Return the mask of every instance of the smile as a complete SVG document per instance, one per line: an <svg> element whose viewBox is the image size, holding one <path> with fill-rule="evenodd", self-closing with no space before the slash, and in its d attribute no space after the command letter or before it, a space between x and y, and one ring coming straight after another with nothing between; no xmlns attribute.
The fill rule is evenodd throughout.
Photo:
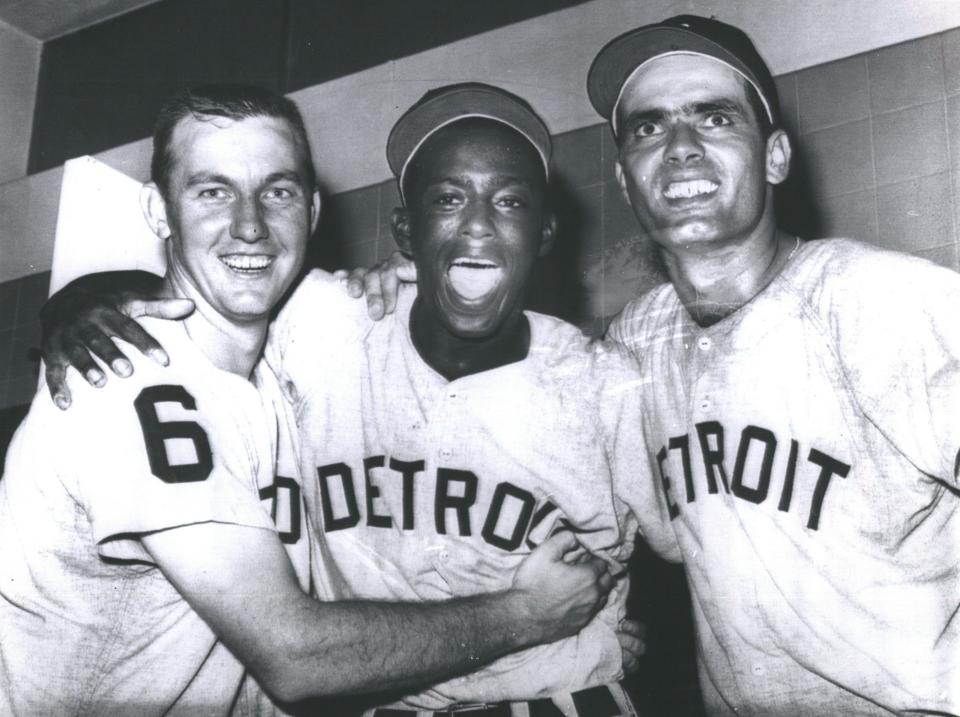
<svg viewBox="0 0 960 717"><path fill-rule="evenodd" d="M468 301L474 301L480 299L494 291L503 276L503 269L496 263L489 260L463 257L454 260L448 269L447 276L451 287L456 294Z"/></svg>
<svg viewBox="0 0 960 717"><path fill-rule="evenodd" d="M256 273L264 270L270 267L275 260L275 257L266 255L231 254L218 257L231 270L242 273Z"/></svg>
<svg viewBox="0 0 960 717"><path fill-rule="evenodd" d="M714 193L718 189L719 185L711 181L700 179L695 180L672 182L668 184L664 191L664 196L668 199L672 199L691 198Z"/></svg>

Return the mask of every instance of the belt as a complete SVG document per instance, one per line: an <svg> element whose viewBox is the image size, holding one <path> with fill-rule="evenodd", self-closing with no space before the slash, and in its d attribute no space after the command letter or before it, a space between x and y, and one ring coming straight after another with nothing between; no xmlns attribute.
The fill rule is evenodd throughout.
<svg viewBox="0 0 960 717"><path fill-rule="evenodd" d="M565 713L548 697L521 702L504 702L489 704L458 704L441 710L415 710L392 708L377 708L372 711L372 717L418 717L418 715L433 715L433 717L511 717L516 714L512 709L512 705L526 705L529 717L564 717ZM604 684L570 693L578 717L618 717L625 714L617 703L609 687Z"/></svg>

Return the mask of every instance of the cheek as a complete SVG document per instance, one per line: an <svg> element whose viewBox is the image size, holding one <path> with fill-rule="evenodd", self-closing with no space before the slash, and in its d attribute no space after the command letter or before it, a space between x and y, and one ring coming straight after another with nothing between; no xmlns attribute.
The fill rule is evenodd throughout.
<svg viewBox="0 0 960 717"><path fill-rule="evenodd" d="M634 153L624 156L621 160L624 171L623 175L626 192L633 200L642 199L650 192L654 181L654 163L648 158Z"/></svg>

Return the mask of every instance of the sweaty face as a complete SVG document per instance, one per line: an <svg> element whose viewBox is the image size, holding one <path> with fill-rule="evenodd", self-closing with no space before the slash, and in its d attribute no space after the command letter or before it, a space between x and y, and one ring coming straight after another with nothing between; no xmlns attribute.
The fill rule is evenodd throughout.
<svg viewBox="0 0 960 717"><path fill-rule="evenodd" d="M690 246L702 242L745 240L766 212L773 212L768 195L767 144L750 103L744 79L724 64L701 56L677 55L658 58L640 71L626 86L618 108L619 145L618 176L640 223L654 241L666 249Z"/></svg>
<svg viewBox="0 0 960 717"><path fill-rule="evenodd" d="M305 186L305 156L290 125L285 120L271 117L256 117L234 120L219 117L185 118L175 127L172 143L176 150L166 200L166 214L171 233L170 272L223 317L236 323L264 320L292 282L301 265L316 209L312 187Z"/></svg>
<svg viewBox="0 0 960 717"><path fill-rule="evenodd" d="M512 129L495 121L470 119L458 121L436 132L421 146L409 172L406 187L409 241L418 272L419 298L430 316L448 331L461 338L486 338L496 333L510 317L521 313L530 272L545 240L544 195L544 169L538 153L528 141Z"/></svg>

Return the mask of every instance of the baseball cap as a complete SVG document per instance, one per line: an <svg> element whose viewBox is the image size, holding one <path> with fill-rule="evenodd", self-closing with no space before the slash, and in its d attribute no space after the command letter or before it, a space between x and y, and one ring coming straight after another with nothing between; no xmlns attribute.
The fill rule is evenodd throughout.
<svg viewBox="0 0 960 717"><path fill-rule="evenodd" d="M525 100L503 89L486 84L473 82L448 85L430 90L400 117L389 134L386 151L388 163L398 182L402 199L405 172L415 154L427 139L439 129L459 120L474 117L485 118L500 122L516 130L532 144L543 162L545 172L549 177L549 165L552 149L550 134L544 123Z"/></svg>
<svg viewBox="0 0 960 717"><path fill-rule="evenodd" d="M587 86L590 101L599 114L610 121L616 134L616 110L625 87L641 67L655 58L673 54L690 54L706 56L724 64L739 74L756 89L772 124L777 125L779 111L775 84L767 66L746 34L738 28L714 19L693 15L681 15L635 29L616 37L601 50L594 60L588 73Z"/></svg>

